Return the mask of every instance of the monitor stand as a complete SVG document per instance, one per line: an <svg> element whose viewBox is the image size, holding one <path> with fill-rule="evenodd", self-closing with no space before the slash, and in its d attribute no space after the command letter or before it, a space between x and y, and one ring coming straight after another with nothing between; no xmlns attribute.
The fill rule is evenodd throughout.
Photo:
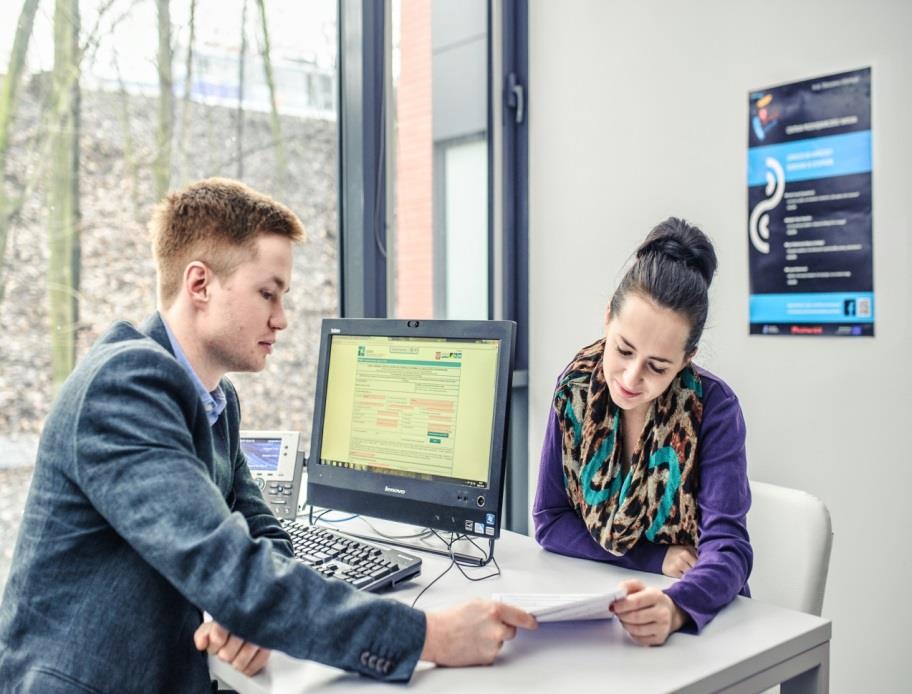
<svg viewBox="0 0 912 694"><path fill-rule="evenodd" d="M430 553L457 560L460 564L468 564L478 566L485 566L493 560L494 554L494 538L486 538L489 545L487 557L479 557L451 550L426 545L407 542L400 538L389 537L378 532L374 534L368 534L353 532L338 526L338 531L353 537L371 542L376 542L399 547L404 549ZM309 523L314 526L314 507L310 504ZM432 533L437 534L434 529L426 528ZM469 536L456 536L461 538Z"/></svg>
<svg viewBox="0 0 912 694"><path fill-rule="evenodd" d="M457 560L460 563L478 566L486 566L494 557L494 538L488 538L489 548L487 557L478 557L446 549L406 542L396 539L389 538L382 535L370 535L351 532L340 528L339 532L361 539L395 546L410 550L430 553Z"/></svg>

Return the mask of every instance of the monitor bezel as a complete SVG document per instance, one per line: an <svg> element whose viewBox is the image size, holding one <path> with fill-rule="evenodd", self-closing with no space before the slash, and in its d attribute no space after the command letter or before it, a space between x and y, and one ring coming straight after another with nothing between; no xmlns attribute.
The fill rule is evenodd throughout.
<svg viewBox="0 0 912 694"><path fill-rule="evenodd" d="M494 539L499 538L504 505L504 486L515 344L516 324L511 321L425 320L404 319L324 319L322 324L307 484L307 502L315 506L391 520L450 532ZM331 338L337 335L442 339L499 340L489 464L489 487L473 494L470 486L457 483L430 481L373 472L358 471L320 464ZM457 489L468 494L465 501L456 501ZM358 487L371 486L370 490L353 488L353 481ZM387 487L399 491L387 492ZM479 506L481 496L485 504Z"/></svg>

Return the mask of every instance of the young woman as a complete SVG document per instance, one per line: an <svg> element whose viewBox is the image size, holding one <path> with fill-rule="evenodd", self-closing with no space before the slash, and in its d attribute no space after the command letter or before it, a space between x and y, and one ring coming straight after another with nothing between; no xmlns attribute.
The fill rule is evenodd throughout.
<svg viewBox="0 0 912 694"><path fill-rule="evenodd" d="M681 578L667 589L648 588L640 581L627 581L628 597L613 604L620 623L637 643L657 646L681 628L698 631L738 594L749 595L747 581L753 561L745 519L750 503L745 451L745 425L737 398L722 380L692 363L708 311L708 289L718 263L711 243L702 231L680 219L670 218L653 229L636 253L636 259L622 279L606 311L605 336L580 350L558 378L543 448L539 481L533 512L537 542L550 551Z"/></svg>

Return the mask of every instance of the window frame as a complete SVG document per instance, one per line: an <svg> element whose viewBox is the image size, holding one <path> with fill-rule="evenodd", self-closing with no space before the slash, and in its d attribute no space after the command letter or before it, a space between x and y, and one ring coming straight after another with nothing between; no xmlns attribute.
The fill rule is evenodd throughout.
<svg viewBox="0 0 912 694"><path fill-rule="evenodd" d="M384 104L385 78L385 3L368 0L340 0L338 12L339 78L338 178L339 188L339 305L341 317L387 317L386 229L386 182L384 148L386 138Z"/></svg>
<svg viewBox="0 0 912 694"><path fill-rule="evenodd" d="M487 133L488 145L488 318L512 320L518 324L512 394L505 527L524 533L528 530L528 358L528 0L488 1L488 81ZM386 49L391 35L387 0L339 0L339 127L338 131L339 231L339 304L341 317L388 317L390 295L387 251L388 225L387 178L394 152L387 153L386 99L390 58ZM433 243L440 242L435 211ZM435 291L435 310L440 305ZM440 262L435 250L435 268Z"/></svg>

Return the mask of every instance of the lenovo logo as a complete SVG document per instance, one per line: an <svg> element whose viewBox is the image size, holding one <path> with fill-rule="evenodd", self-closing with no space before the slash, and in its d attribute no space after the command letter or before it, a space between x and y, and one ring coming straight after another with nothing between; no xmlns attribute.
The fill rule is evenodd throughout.
<svg viewBox="0 0 912 694"><path fill-rule="evenodd" d="M393 488L385 485L384 490L385 492L397 494L402 495L406 495L406 490L397 488Z"/></svg>

